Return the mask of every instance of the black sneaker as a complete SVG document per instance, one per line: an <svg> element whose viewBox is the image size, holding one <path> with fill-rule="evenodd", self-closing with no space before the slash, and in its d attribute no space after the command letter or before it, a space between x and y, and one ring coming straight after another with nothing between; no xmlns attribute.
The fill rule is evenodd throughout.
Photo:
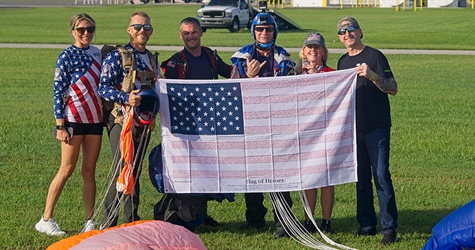
<svg viewBox="0 0 475 250"><path fill-rule="evenodd" d="M357 236L372 236L376 235L377 231L376 233L376 228L374 227L369 227L365 228L359 228L356 233Z"/></svg>
<svg viewBox="0 0 475 250"><path fill-rule="evenodd" d="M382 244L385 245L391 244L397 241L397 239L396 232L394 231L390 231L389 233L383 234L383 237L381 241Z"/></svg>
<svg viewBox="0 0 475 250"><path fill-rule="evenodd" d="M203 224L206 225L214 227L215 226L219 226L219 223L210 216L206 216L208 217L205 219L204 218Z"/></svg>
<svg viewBox="0 0 475 250"><path fill-rule="evenodd" d="M274 238L280 238L287 237L289 236L285 230L283 226L277 226L276 229L276 233L274 234Z"/></svg>
<svg viewBox="0 0 475 250"><path fill-rule="evenodd" d="M317 228L315 226L312 221L306 221L308 220L304 221L304 227L309 233L313 233L317 232Z"/></svg>
<svg viewBox="0 0 475 250"><path fill-rule="evenodd" d="M251 222L247 222L244 225L240 226L240 229L260 229L265 227L265 219L262 219L257 221Z"/></svg>
<svg viewBox="0 0 475 250"><path fill-rule="evenodd" d="M329 220L322 219L322 222L320 226L321 230L325 232L326 233L331 233L329 234L333 233L333 231L331 225L331 221Z"/></svg>

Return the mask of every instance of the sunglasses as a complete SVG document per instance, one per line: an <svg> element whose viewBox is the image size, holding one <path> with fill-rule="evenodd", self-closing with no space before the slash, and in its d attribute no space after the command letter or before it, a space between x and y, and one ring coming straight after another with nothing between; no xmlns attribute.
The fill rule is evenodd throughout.
<svg viewBox="0 0 475 250"><path fill-rule="evenodd" d="M140 31L143 27L144 31L148 31L152 30L152 26L151 24L147 24L141 25L143 24L131 24L133 25L129 25L129 27L133 27L136 31Z"/></svg>
<svg viewBox="0 0 475 250"><path fill-rule="evenodd" d="M83 34L84 34L87 29L88 33L93 33L95 31L95 27L93 26L89 26L87 27L79 27L75 29L78 33Z"/></svg>
<svg viewBox="0 0 475 250"><path fill-rule="evenodd" d="M266 32L274 32L274 27L255 27L255 31L260 32L264 32L262 31L266 30Z"/></svg>
<svg viewBox="0 0 475 250"><path fill-rule="evenodd" d="M356 28L352 26L350 26L345 29L343 28L338 31L338 35L344 35L347 31L351 33L351 32L355 32L356 30Z"/></svg>

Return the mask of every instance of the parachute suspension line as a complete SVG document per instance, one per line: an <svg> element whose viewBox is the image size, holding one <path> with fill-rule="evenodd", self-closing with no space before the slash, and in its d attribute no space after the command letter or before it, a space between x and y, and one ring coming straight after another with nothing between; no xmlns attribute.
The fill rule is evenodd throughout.
<svg viewBox="0 0 475 250"><path fill-rule="evenodd" d="M117 145L116 149L113 155L113 159L111 165L110 170L105 180L109 180L105 185L100 197L102 197L100 204L98 204L99 209L96 210L96 216L100 213L104 213L104 208L110 212L110 216L106 218L105 214L100 226L100 230L106 228L110 226L114 218L118 215L120 208L121 201L122 197L119 197L119 194L117 192L115 199L120 201L118 202L114 202L106 208L105 207L105 201L107 197L107 194L113 185L115 185L117 177L115 177L120 175L122 160L121 162L122 156L119 145ZM94 217L97 218L97 216Z"/></svg>
<svg viewBox="0 0 475 250"><path fill-rule="evenodd" d="M145 146L148 142L151 134L150 125L145 125L144 128L143 132L140 137L137 148L138 150L134 156L133 162L134 162L133 168L133 173L141 173L142 169L142 165L146 150ZM132 188L132 192L131 195L127 195L125 200L120 204L125 203L126 203L127 199L133 199L133 197L132 197L135 193L135 188L139 183L139 181L135 180ZM134 206L133 202L130 202L131 207L131 211L133 211L133 206ZM131 218L134 222L137 218ZM138 177L134 174L134 178ZM139 152L140 152L140 154L136 154ZM117 209L120 210L120 207ZM134 214L131 215L134 216Z"/></svg>
<svg viewBox="0 0 475 250"><path fill-rule="evenodd" d="M322 243L312 236L303 226L298 220L287 203L284 199L282 193L279 192L275 193L269 193L274 207L275 213L288 235L301 244L315 249L323 249L325 250L330 249L334 249Z"/></svg>
<svg viewBox="0 0 475 250"><path fill-rule="evenodd" d="M302 237L302 241L307 243L303 245L305 245L313 248L320 249L334 249L330 247L329 247L317 239L304 228L306 237ZM318 230L318 226L316 224L315 220L313 219L313 215L310 209L307 198L304 191L300 191L299 194L301 198L303 205L304 210L315 226Z"/></svg>
<svg viewBox="0 0 475 250"><path fill-rule="evenodd" d="M114 220L114 218L118 218L119 213L121 204L122 204L127 201L128 198L129 200L129 196L125 196L121 193L116 193L116 195L115 200L118 202L113 202L108 208L107 206L107 210L110 211L108 215L104 215L104 218L100 226L100 230L110 227L110 226Z"/></svg>
<svg viewBox="0 0 475 250"><path fill-rule="evenodd" d="M315 221L311 211L310 212L310 207L308 203L308 200L306 194L304 190L303 190L299 192L301 199L305 212L308 216L310 220L318 231L321 236L325 241L326 242L331 245L340 248L338 249L353 250L357 250L344 245L342 245L337 243L333 241L322 232Z"/></svg>
<svg viewBox="0 0 475 250"><path fill-rule="evenodd" d="M107 177L109 181L106 186L100 206L100 207L104 206L107 193L111 189L112 185L116 185L117 176L119 176L124 163L123 160L123 156L120 150L119 144L116 149L112 165L115 161L117 165L115 168L111 168ZM110 206L106 208L110 213L108 218L104 218L100 227L102 229L109 227L113 221L114 218L118 217L119 212L122 204L126 203L128 199L132 199L132 195L124 195L120 192L117 192L115 199L119 202L113 202ZM144 144L148 142L151 133L149 125L146 125L142 134L139 140L139 144L137 148L142 148ZM134 167L138 168L136 173L141 170L143 160L146 150L142 150L140 155L134 155ZM139 182L134 182L134 185L132 193L135 191L135 185ZM116 169L114 173L112 173L112 169ZM96 216L98 213L96 209L96 211Z"/></svg>
<svg viewBox="0 0 475 250"><path fill-rule="evenodd" d="M270 193L271 198L275 211L277 217L286 231L289 236L299 243L308 247L315 249L329 250L333 250L338 249L331 246L326 245L320 241L307 231L304 227L299 221L288 205L283 197L282 193L279 192L275 193ZM305 210L311 219L313 217L311 214L306 197L302 197L302 194L305 195L303 190L301 196L303 202ZM327 237L316 227L321 235L327 242L330 241L338 247L342 246L332 241ZM352 249L343 245L342 249ZM314 224L316 225L315 221L312 219Z"/></svg>
<svg viewBox="0 0 475 250"><path fill-rule="evenodd" d="M113 155L113 159L111 165L108 172L107 173L105 180L109 180L108 182L104 183L104 185L99 190L97 193L96 197L98 197L101 199L100 202L96 202L94 208L94 213L92 217L90 218L98 222L98 218L100 218L100 214L103 214L103 208L105 203L106 195L111 186L111 185L116 182L113 180L113 176L117 176L118 175L118 171L120 171L120 167L118 167L114 168L113 166L116 161L118 165L121 162L117 160L122 157L120 153L119 147L117 147L116 151ZM102 227L104 225L101 225L101 229ZM115 172L112 171L115 170Z"/></svg>
<svg viewBox="0 0 475 250"><path fill-rule="evenodd" d="M310 209L310 208L307 197L305 191L302 190L299 194L301 199L304 210L310 220L324 240L328 242L329 239L331 241L319 228L315 220L314 219L312 212ZM318 242L321 244L324 244L320 242Z"/></svg>

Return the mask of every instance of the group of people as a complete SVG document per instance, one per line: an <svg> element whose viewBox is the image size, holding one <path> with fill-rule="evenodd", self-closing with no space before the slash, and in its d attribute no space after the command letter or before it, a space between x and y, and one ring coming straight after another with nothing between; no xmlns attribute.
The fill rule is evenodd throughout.
<svg viewBox="0 0 475 250"><path fill-rule="evenodd" d="M278 77L299 74L310 74L328 72L336 70L327 65L328 52L324 38L320 33L311 32L304 41L296 64L285 49L276 45L278 24L270 13L258 13L251 24L251 32L254 42L241 48L231 56L231 65L224 62L216 51L201 45L202 30L198 20L192 17L184 18L180 24L180 37L184 44L184 49L158 65L158 61L146 48L153 31L150 17L143 11L132 13L127 30L131 40L124 47L133 53L136 66L132 86L124 86L131 70L124 67L124 59L119 50L115 48L102 59L99 49L90 45L95 33L96 24L90 16L84 13L73 16L70 22L70 32L75 40L74 44L60 53L57 61L54 80L54 108L57 133L55 138L61 142L61 165L49 188L44 213L34 228L43 233L60 236L65 234L53 219L54 208L65 184L75 168L81 147L83 152L81 172L83 179L83 197L86 210L83 232L95 229L97 225L93 218L96 191L95 170L102 138L103 121L107 122L107 130L114 159L114 173L118 173L123 166L117 156L123 124L123 115L130 109L141 105L140 87L148 83L154 87L160 77L172 79L216 79L220 76L226 78ZM357 206L356 217L359 224L356 234L361 236L376 235L377 218L373 201L373 182L378 198L383 238L381 243L388 244L397 241L398 214L393 186L389 169L390 133L391 121L388 95L395 95L399 90L386 57L380 51L362 43L363 31L354 17L344 17L337 24L337 35L348 51L338 59L337 70L355 68L357 76L356 91L357 176L356 190ZM139 178L141 166L134 166L133 174L136 181L132 194L126 195L117 191L115 185L111 185L105 200L105 217L111 220L100 228L117 225L118 215L115 211L120 201L124 201L124 223L141 219L137 212L140 194ZM265 215L268 209L263 205L264 193L245 193L246 208L244 229L265 227ZM335 196L334 186L320 188L322 218L320 227L324 232L332 233L331 219ZM133 165L141 165L149 140L135 141L134 149L138 154ZM305 192L313 216L316 207L317 189L312 189ZM289 236L274 210L276 238ZM114 103L114 112L102 114L101 99ZM310 232L318 231L309 216L305 215L304 227ZM135 124L133 138L138 138L146 132L143 126ZM288 206L292 207L292 200L289 192L281 192L282 196ZM216 221L207 215L209 225L217 225ZM74 130L72 135L67 131L71 126Z"/></svg>

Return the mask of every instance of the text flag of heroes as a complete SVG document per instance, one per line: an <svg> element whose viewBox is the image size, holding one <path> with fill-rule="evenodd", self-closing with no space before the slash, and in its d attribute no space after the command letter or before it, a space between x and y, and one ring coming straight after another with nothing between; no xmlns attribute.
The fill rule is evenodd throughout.
<svg viewBox="0 0 475 250"><path fill-rule="evenodd" d="M318 74L280 77L216 80L177 80L159 79L160 115L163 173L165 193L234 193L288 191L303 190L352 182L356 181L355 91L356 77L354 69Z"/></svg>

